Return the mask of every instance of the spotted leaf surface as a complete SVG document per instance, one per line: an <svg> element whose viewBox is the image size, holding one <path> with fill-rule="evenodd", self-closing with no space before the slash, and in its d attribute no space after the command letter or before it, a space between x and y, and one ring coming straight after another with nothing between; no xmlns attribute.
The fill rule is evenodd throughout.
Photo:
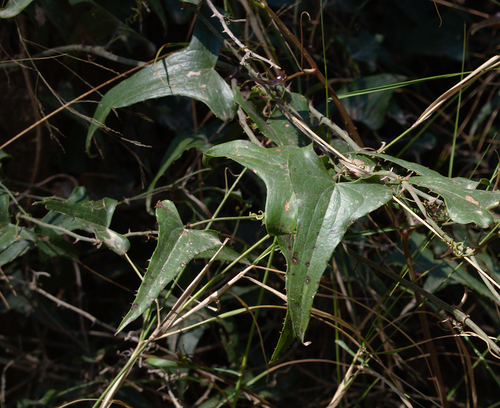
<svg viewBox="0 0 500 408"><path fill-rule="evenodd" d="M440 195L444 199L448 214L452 220L460 224L464 224L473 223L482 228L489 228L493 223L493 216L487 209L500 205L500 191L488 191L474 190L477 184L466 179L456 178L450 179L439 175L434 177L410 177L409 182L415 185L425 187Z"/></svg>
<svg viewBox="0 0 500 408"><path fill-rule="evenodd" d="M336 183L329 174L321 161L310 146L290 152L288 167L293 188L297 198L298 208L297 231L293 245L291 262L288 262L287 279L286 277L287 300L295 337L303 341L309 321L313 300L318 288L320 279L334 250L341 241L349 226L359 218L382 206L391 199L391 191L382 185L360 182Z"/></svg>

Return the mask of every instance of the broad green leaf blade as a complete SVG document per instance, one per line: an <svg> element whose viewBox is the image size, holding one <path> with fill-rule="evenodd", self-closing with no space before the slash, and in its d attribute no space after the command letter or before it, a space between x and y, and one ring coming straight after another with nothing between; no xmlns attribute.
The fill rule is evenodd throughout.
<svg viewBox="0 0 500 408"><path fill-rule="evenodd" d="M298 212L297 230L292 252L292 261L288 266L286 283L287 293L287 300L295 336L303 342L305 331L308 325L314 297L321 277L335 248L342 239L349 226L359 218L380 207L389 201L392 195L389 189L382 185L362 182L346 183L335 183L314 151L312 146L290 152L288 168L299 207Z"/></svg>
<svg viewBox="0 0 500 408"><path fill-rule="evenodd" d="M117 332L119 332L129 324L140 316L158 296L165 286L177 276L193 258L197 257L202 252L219 247L221 244L217 231L202 231L185 229L175 206L171 201L165 200L156 204L156 215L159 226L158 243L140 287L131 309L121 322Z"/></svg>
<svg viewBox="0 0 500 408"><path fill-rule="evenodd" d="M4 8L0 9L0 18L9 18L14 17L23 11L33 0L10 0Z"/></svg>
<svg viewBox="0 0 500 408"><path fill-rule="evenodd" d="M221 43L202 22L198 22L195 28L191 42L186 49L172 54L166 58L146 67L112 89L103 97L94 115L94 119L88 131L86 145L88 150L92 136L100 125L103 124L111 109L123 107L147 100L166 96L179 95L190 97L206 104L216 116L225 121L232 119L234 115L234 96L229 86L214 69Z"/></svg>
<svg viewBox="0 0 500 408"><path fill-rule="evenodd" d="M40 252L42 261L49 257L60 256L65 257L70 259L74 259L78 257L78 253L75 246L62 237L63 233L42 225L35 225L34 231L39 237L42 236L49 239L39 239L37 246ZM85 226L74 217L54 211L49 211L42 219L43 223L54 225L71 231L79 229L85 230ZM84 187L76 187L66 201L70 203L84 203L89 201L89 197Z"/></svg>
<svg viewBox="0 0 500 408"><path fill-rule="evenodd" d="M61 213L74 218L74 220L64 220L69 221L70 225L68 229L82 229L89 232L94 233L97 239L102 242L115 252L122 255L128 251L130 244L127 238L109 229L112 217L117 204L116 200L109 198L104 198L103 200L95 202L89 201L82 203L73 203L66 201L49 200L42 202L36 204L44 204L47 209Z"/></svg>
<svg viewBox="0 0 500 408"><path fill-rule="evenodd" d="M184 134L180 134L172 141L162 160L159 170L149 186L147 192L151 192L155 187L158 180L162 177L173 162L180 158L183 153L187 150L194 148L201 150L208 145L208 141L205 135L198 135L188 136ZM146 206L149 212L151 204L152 195L148 195L146 202Z"/></svg>
<svg viewBox="0 0 500 408"><path fill-rule="evenodd" d="M116 200L109 198L104 198L103 200L95 202L93 201L88 201L84 203L73 203L65 201L53 200L49 200L36 203L39 204L44 204L47 209L51 210L74 217L80 220L84 220L90 223L105 227L109 227L113 213L116 207Z"/></svg>
<svg viewBox="0 0 500 408"><path fill-rule="evenodd" d="M473 223L482 228L489 228L493 223L493 216L487 209L500 205L500 191L487 191L475 190L476 183L466 179L450 179L442 176L434 177L418 176L420 177L411 177L408 181L412 184L428 188L443 197L449 215L452 220L458 223L463 224Z"/></svg>
<svg viewBox="0 0 500 408"><path fill-rule="evenodd" d="M288 155L296 149L292 147L271 148L267 149L247 141L234 141L212 147L206 154L208 158L226 156L248 168L263 180L266 185L267 191L265 214L265 222L267 230L271 235L285 235L294 232L296 227L297 207L295 195L292 188L287 168L288 164Z"/></svg>
<svg viewBox="0 0 500 408"><path fill-rule="evenodd" d="M456 178L450 179L441 175L436 171L428 169L423 166L390 156L382 154L363 152L357 152L360 154L366 154L369 156L378 157L390 161L418 174L422 176L409 178L409 182L415 185L427 188L442 196L445 202L448 213L451 219L456 222L461 224L474 223L483 228L491 226L493 222L493 218L488 209L492 208L500 204L500 192L496 191L487 191L475 190L479 183L474 181L462 178Z"/></svg>
<svg viewBox="0 0 500 408"><path fill-rule="evenodd" d="M0 240L0 251L4 251L6 249L11 245L16 242L21 241L25 241L36 242L37 240L36 234L29 230L25 228L17 226L13 224L9 224L1 229Z"/></svg>
<svg viewBox="0 0 500 408"><path fill-rule="evenodd" d="M380 128L383 124L388 106L393 93L394 89L369 93L355 96L343 99L342 103L352 119L363 123L371 129L375 130ZM406 80L405 76L390 74L381 74L373 76L360 78L343 87L339 92L339 97L343 94L364 89L376 88Z"/></svg>

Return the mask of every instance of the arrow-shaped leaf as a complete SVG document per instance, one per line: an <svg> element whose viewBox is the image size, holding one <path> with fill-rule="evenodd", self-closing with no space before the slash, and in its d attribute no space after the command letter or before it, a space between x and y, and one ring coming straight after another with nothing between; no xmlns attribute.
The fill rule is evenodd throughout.
<svg viewBox="0 0 500 408"><path fill-rule="evenodd" d="M437 172L426 167L387 155L368 152L358 152L358 154L366 154L370 156L377 157L390 161L422 176L418 177L410 177L409 182L415 185L427 188L437 193L443 197L449 215L452 220L461 224L474 223L483 228L489 227L493 222L493 218L488 209L492 208L500 204L500 192L496 191L488 191L474 190L479 183L474 181L462 178L448 178L441 175Z"/></svg>
<svg viewBox="0 0 500 408"><path fill-rule="evenodd" d="M158 244L153 254L149 265L131 309L121 322L118 332L140 316L158 296L165 286L177 276L193 258L197 257L203 252L219 247L221 244L217 231L202 231L185 229L175 206L171 201L165 200L156 204L156 215L159 226Z"/></svg>
<svg viewBox="0 0 500 408"><path fill-rule="evenodd" d="M318 288L320 279L334 250L351 224L359 218L387 203L391 197L391 191L382 185L362 182L346 183L335 183L314 151L312 146L290 152L288 168L294 191L297 197L298 207L297 231L292 251L292 263L289 262L286 282L288 306L295 336L304 342L304 335L310 319L310 314L315 294Z"/></svg>
<svg viewBox="0 0 500 408"><path fill-rule="evenodd" d="M195 28L191 42L186 49L172 54L153 65L149 65L112 89L105 95L99 104L88 132L86 145L88 149L93 135L99 126L103 124L111 109L123 107L147 100L166 96L179 95L186 96L200 101L206 104L215 115L225 121L232 119L234 115L234 96L229 86L214 68L222 44L219 40L202 22L198 22Z"/></svg>

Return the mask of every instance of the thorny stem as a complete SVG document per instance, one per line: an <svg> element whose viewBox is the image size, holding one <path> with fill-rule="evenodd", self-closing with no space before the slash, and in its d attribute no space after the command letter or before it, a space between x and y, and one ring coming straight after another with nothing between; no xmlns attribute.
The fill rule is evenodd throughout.
<svg viewBox="0 0 500 408"><path fill-rule="evenodd" d="M322 85L328 88L330 97L331 97L342 117L350 135L360 147L365 147L352 120L337 96L331 85L327 82L325 77L318 68L316 63L307 50L274 12L270 8L265 0L259 1L261 2L253 1L253 3L264 9L280 28L283 35L286 39L294 44L301 52L309 63L315 74L320 81Z"/></svg>
<svg viewBox="0 0 500 408"><path fill-rule="evenodd" d="M51 224L46 223L35 218L19 214L17 217L42 226L68 235L74 237L78 241L83 241L92 243L94 245L98 244L102 242L95 238L91 238L77 234L65 228L61 227Z"/></svg>
<svg viewBox="0 0 500 408"><path fill-rule="evenodd" d="M225 33L236 43L240 50L243 50L245 53L244 57L241 59L240 64L245 65L247 59L251 58L260 60L266 63L273 68L280 70L282 69L279 66L270 60L257 54L252 51L239 40L229 29L225 21L224 17L216 8L213 4L211 0L207 0L208 5L214 14L213 16L217 17L223 27L223 33Z"/></svg>

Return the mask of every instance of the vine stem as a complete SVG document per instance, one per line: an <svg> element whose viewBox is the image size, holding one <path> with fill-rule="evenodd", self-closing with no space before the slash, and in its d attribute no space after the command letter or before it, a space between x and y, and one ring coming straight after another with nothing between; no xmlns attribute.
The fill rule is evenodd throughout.
<svg viewBox="0 0 500 408"><path fill-rule="evenodd" d="M452 249L456 252L458 244L438 227L433 220L429 219L425 220L417 215L413 210L397 197L393 195L393 200L399 204L415 218L418 220ZM486 273L479 265L476 259L473 255L461 255L461 257L473 267L479 273L481 278L486 282L489 289L491 290L494 288L490 285L496 286L500 290L500 284ZM500 306L500 296L494 289L492 293ZM473 254L473 249L467 247L461 252Z"/></svg>
<svg viewBox="0 0 500 408"><path fill-rule="evenodd" d="M17 217L42 226L68 235L74 238L78 241L82 241L89 242L95 245L99 244L101 241L95 238L91 238L77 234L65 228L50 224L44 222L34 218L20 214L18 214Z"/></svg>
<svg viewBox="0 0 500 408"><path fill-rule="evenodd" d="M285 38L296 46L304 56L314 71L314 73L323 86L327 87L331 98L341 115L347 128L349 134L360 147L365 147L352 120L333 89L324 76L318 68L316 63L306 49L268 5L265 0L257 1L254 0L253 3L264 9L280 28L281 32Z"/></svg>
<svg viewBox="0 0 500 408"><path fill-rule="evenodd" d="M241 65L245 65L247 59L251 58L260 60L266 63L271 67L276 69L281 70L281 67L276 64L272 61L253 52L238 39L231 31L227 25L224 17L217 9L213 4L211 0L207 0L208 5L214 14L212 16L218 18L223 28L223 33L225 33L236 43L240 50L242 50L246 53L240 62Z"/></svg>

